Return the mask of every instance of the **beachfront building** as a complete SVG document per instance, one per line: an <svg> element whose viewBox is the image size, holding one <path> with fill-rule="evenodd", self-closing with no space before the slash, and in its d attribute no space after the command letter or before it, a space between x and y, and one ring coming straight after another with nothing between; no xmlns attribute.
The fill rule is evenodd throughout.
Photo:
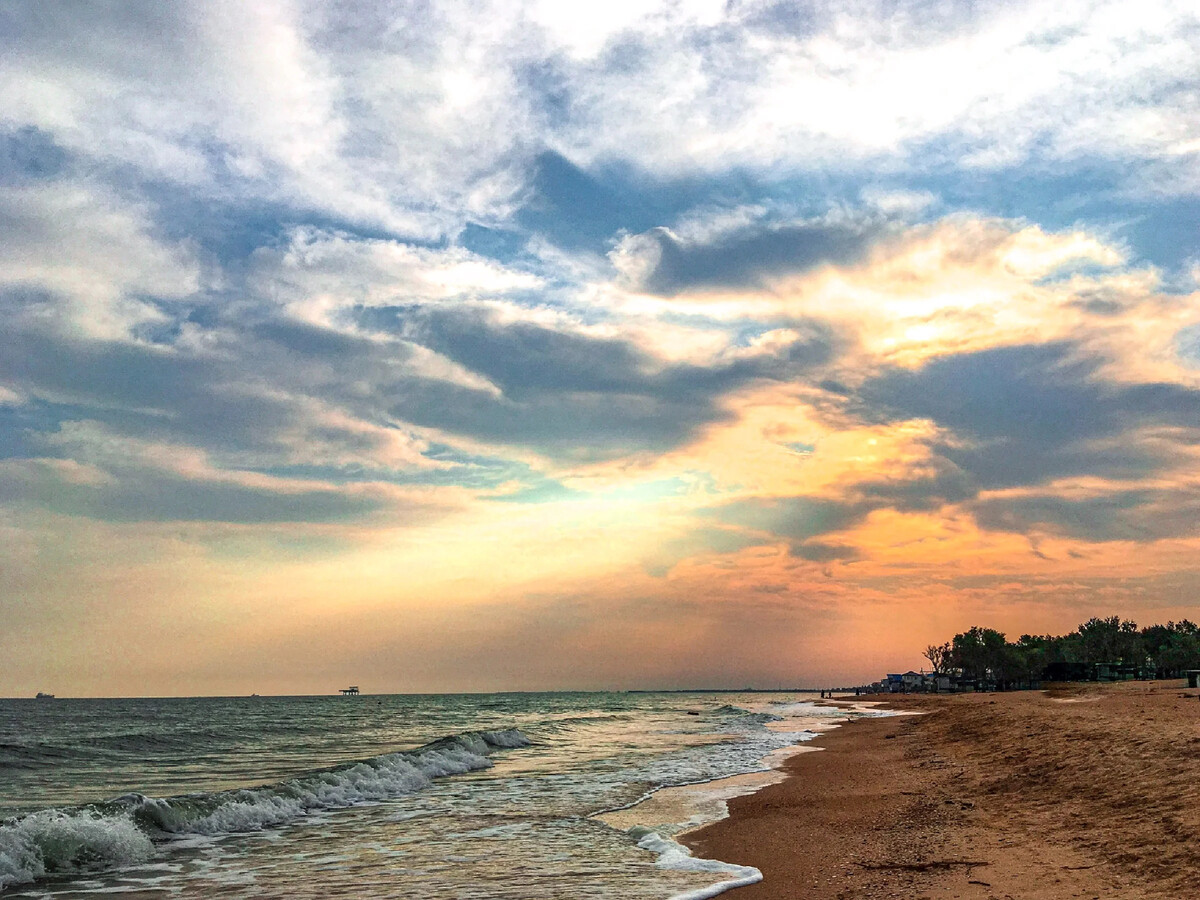
<svg viewBox="0 0 1200 900"><path fill-rule="evenodd" d="M926 677L923 673L919 673L911 670L902 675L903 692L908 693L919 692L925 690L926 681Z"/></svg>

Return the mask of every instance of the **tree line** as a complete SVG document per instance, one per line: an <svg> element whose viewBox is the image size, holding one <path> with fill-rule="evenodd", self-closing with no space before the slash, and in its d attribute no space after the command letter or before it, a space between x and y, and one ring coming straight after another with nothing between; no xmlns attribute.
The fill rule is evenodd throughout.
<svg viewBox="0 0 1200 900"><path fill-rule="evenodd" d="M1098 665L1136 667L1136 677L1180 678L1186 669L1200 669L1200 627L1187 620L1138 629L1136 623L1113 616L1108 618L1092 618L1067 635L1023 635L1015 642L1008 641L1004 633L988 628L974 627L941 645L930 645L924 654L936 673L957 673L970 680L994 683L998 688L1018 687L1064 674L1072 680L1092 678Z"/></svg>

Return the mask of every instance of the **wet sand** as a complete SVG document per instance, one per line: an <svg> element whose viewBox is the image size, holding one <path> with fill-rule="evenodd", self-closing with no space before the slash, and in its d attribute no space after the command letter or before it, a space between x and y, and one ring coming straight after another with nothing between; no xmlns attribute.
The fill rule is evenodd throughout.
<svg viewBox="0 0 1200 900"><path fill-rule="evenodd" d="M684 837L696 854L760 868L765 880L728 895L736 900L892 898L899 900L1132 900L1200 898L1200 692L1179 682L1066 686L1046 692L894 697L893 707L924 712L920 716L859 720L816 740L823 752L799 754L786 762L789 779L729 802L730 817Z"/></svg>

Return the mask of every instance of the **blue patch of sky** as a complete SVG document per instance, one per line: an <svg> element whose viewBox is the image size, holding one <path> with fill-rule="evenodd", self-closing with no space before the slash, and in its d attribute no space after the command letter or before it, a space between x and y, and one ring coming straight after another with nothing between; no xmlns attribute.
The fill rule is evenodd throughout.
<svg viewBox="0 0 1200 900"><path fill-rule="evenodd" d="M1175 344L1176 352L1182 361L1191 367L1200 369L1200 325L1194 325L1182 329L1176 336Z"/></svg>
<svg viewBox="0 0 1200 900"><path fill-rule="evenodd" d="M820 216L832 210L865 209L863 190L929 192L937 200L925 209L909 214L911 221L926 221L956 210L1033 222L1053 231L1084 225L1126 245L1136 260L1147 260L1172 274L1196 259L1196 234L1200 232L1200 198L1139 194L1129 164L1115 159L1083 158L1067 163L1049 158L1049 151L1035 148L1029 161L997 170L980 170L960 165L963 148L947 139L912 148L909 166L885 172L850 167L819 172L772 173L736 168L717 173L658 179L626 163L609 164L584 171L559 154L546 152L538 159L527 204L516 213L513 224L520 230L538 233L565 249L606 252L623 232L636 233L677 222L684 214L697 209L758 205L793 218ZM519 242L516 232L510 232L495 252L508 259ZM491 255L484 242L474 237L471 246Z"/></svg>
<svg viewBox="0 0 1200 900"><path fill-rule="evenodd" d="M159 233L168 240L191 240L212 255L227 272L239 270L257 249L283 245L292 229L303 226L325 231L341 233L360 240L402 240L415 246L440 248L446 246L446 241L421 241L379 229L365 228L360 224L310 209L263 201L257 198L219 199L200 196L167 184L146 191L158 210L157 220Z"/></svg>
<svg viewBox="0 0 1200 900"><path fill-rule="evenodd" d="M0 405L0 459L12 459L51 455L46 453L41 439L45 434L55 431L61 422L69 418L62 407L36 400L32 400L20 405Z"/></svg>
<svg viewBox="0 0 1200 900"><path fill-rule="evenodd" d="M131 329L132 335L137 339L149 343L167 346L174 344L180 335L185 323L195 321L192 316L193 311L191 307L177 302L168 301L164 302L157 298L145 295L138 295L133 298L145 305L151 306L163 316L160 320L140 323Z"/></svg>
<svg viewBox="0 0 1200 900"><path fill-rule="evenodd" d="M559 154L547 151L538 158L532 177L530 197L515 217L518 224L529 231L542 234L559 246L569 249L602 251L609 246L614 235L622 230L641 231L660 223L661 213L651 208L641 194L618 180L587 173Z"/></svg>
<svg viewBox="0 0 1200 900"><path fill-rule="evenodd" d="M529 236L526 232L498 227L490 227L469 221L458 235L458 244L473 253L500 261L508 264L525 255L525 250L528 243Z"/></svg>
<svg viewBox="0 0 1200 900"><path fill-rule="evenodd" d="M662 179L653 177L627 164L609 164L585 171L557 153L547 152L540 155L532 175L529 199L513 218L516 225L567 249L606 252L622 232L636 233L675 222L685 213L700 207L730 208L754 204L788 207L799 215L824 214L840 193L830 188L850 183L843 180L833 181L823 174L779 179L752 174L749 170L733 169L714 175L700 175Z"/></svg>
<svg viewBox="0 0 1200 900"><path fill-rule="evenodd" d="M72 454L53 445L47 439L59 431L63 423L100 420L115 429L135 433L144 430L147 424L161 419L156 414L107 406L101 410L91 406L53 402L31 397L19 405L0 405L0 458L67 458Z"/></svg>
<svg viewBox="0 0 1200 900"><path fill-rule="evenodd" d="M974 171L949 164L923 175L887 180L893 187L928 191L939 197L943 208L1030 221L1050 230L1062 230L1081 225L1126 245L1135 261L1143 260L1165 269L1169 281L1197 255L1196 235L1200 232L1200 197L1164 197L1156 193L1139 194L1128 163L1115 160L1083 159L1067 163L1034 160L998 170Z"/></svg>
<svg viewBox="0 0 1200 900"><path fill-rule="evenodd" d="M55 142L50 134L33 126L25 126L20 128L0 127L0 185L8 185L40 180L52 179L62 174L69 168L71 161L70 154Z"/></svg>
<svg viewBox="0 0 1200 900"><path fill-rule="evenodd" d="M257 249L285 244L290 231L300 226L344 234L357 239L398 240L420 247L443 248L450 244L446 237L435 240L390 231L302 204L295 204L263 196L264 182L218 171L217 186L211 191L164 179L147 178L145 172L128 165L115 167L101 173L111 188L140 202L147 202L154 210L154 229L157 237L167 241L188 241L218 262L228 275L238 272ZM224 158L218 148L211 148L203 155L211 159Z"/></svg>

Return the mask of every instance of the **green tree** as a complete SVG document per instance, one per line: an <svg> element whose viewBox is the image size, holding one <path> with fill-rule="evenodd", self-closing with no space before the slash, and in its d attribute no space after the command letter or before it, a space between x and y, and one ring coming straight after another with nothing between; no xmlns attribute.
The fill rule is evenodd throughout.
<svg viewBox="0 0 1200 900"><path fill-rule="evenodd" d="M1135 662L1142 663L1145 655L1141 648L1141 637L1134 622L1121 620L1117 615L1103 619L1094 617L1078 627L1078 632L1083 658L1079 661L1091 664L1100 663Z"/></svg>
<svg viewBox="0 0 1200 900"><path fill-rule="evenodd" d="M961 670L965 677L978 681L988 681L999 680L998 676L1005 667L1006 660L1005 651L1007 644L1004 634L995 630L976 626L963 633L958 634L953 638L950 655L952 666Z"/></svg>
<svg viewBox="0 0 1200 900"><path fill-rule="evenodd" d="M1164 625L1153 625L1142 630L1141 636L1144 652L1160 677L1178 677L1185 669L1200 668L1200 628L1186 619L1178 623L1172 621Z"/></svg>

